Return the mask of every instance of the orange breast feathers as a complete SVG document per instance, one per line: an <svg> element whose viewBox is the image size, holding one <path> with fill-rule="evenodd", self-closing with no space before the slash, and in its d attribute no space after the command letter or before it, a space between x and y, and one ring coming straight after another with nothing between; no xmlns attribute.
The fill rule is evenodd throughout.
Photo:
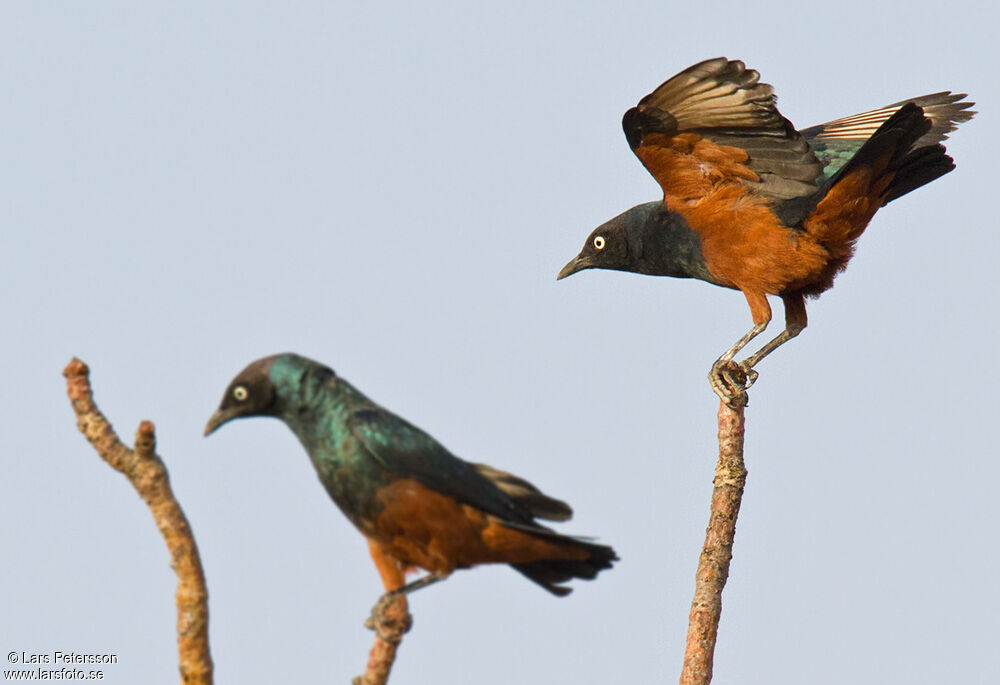
<svg viewBox="0 0 1000 685"><path fill-rule="evenodd" d="M405 566L417 566L435 573L448 574L457 569L485 563L526 563L551 559L586 560L590 555L586 549L534 536L529 533L504 526L500 519L434 491L411 479L399 479L380 489L377 498L384 507L375 519L371 534L383 552L397 559Z"/></svg>

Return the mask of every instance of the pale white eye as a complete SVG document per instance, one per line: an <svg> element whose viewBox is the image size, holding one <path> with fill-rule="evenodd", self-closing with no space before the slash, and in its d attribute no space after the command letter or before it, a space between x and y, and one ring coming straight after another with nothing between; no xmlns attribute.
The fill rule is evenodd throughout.
<svg viewBox="0 0 1000 685"><path fill-rule="evenodd" d="M246 387L241 385L237 386L233 389L233 397L238 401L243 401L247 399L249 393Z"/></svg>
<svg viewBox="0 0 1000 685"><path fill-rule="evenodd" d="M598 250L602 250L605 246L605 238L602 236L596 236L593 241L594 247Z"/></svg>

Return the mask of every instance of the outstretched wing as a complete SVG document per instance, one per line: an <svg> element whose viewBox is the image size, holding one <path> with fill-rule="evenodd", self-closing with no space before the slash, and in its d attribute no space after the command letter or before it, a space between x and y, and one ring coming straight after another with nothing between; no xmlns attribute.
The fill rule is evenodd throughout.
<svg viewBox="0 0 1000 685"><path fill-rule="evenodd" d="M738 184L751 193L767 200L786 200L810 195L816 191L822 168L809 144L777 110L772 86L759 82L759 74L739 61L716 58L692 66L665 82L624 114L623 126L629 145L663 189L665 203L675 211L698 203L721 187Z"/></svg>
<svg viewBox="0 0 1000 685"><path fill-rule="evenodd" d="M386 469L403 478L411 478L428 488L511 523L537 528L531 516L473 465L454 456L428 434L392 413L373 404L352 411L348 420L349 429L370 455Z"/></svg>
<svg viewBox="0 0 1000 685"><path fill-rule="evenodd" d="M912 103L920 107L931 122L931 129L915 142L911 149L917 149L938 144L947 139L949 133L957 128L958 124L971 119L976 112L968 109L975 103L963 100L967 94L954 94L949 91L944 91L898 102L876 109L846 117L808 128L800 132L809 143L823 166L823 178L828 179L834 176L875 132L885 122L905 104Z"/></svg>

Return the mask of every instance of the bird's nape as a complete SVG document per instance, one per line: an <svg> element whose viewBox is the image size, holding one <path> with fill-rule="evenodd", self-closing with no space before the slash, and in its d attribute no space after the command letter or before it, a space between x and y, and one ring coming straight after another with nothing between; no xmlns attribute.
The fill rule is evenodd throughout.
<svg viewBox="0 0 1000 685"><path fill-rule="evenodd" d="M660 85L626 112L621 123L629 146L663 190L663 200L631 209L644 219L626 226L623 258L591 243L599 237L592 233L582 251L559 272L559 279L592 267L645 274L696 278L744 293L755 325L713 364L713 373L765 329L772 316L767 296L780 296L785 303L786 329L740 364L749 384L756 378L755 365L806 327L804 296L814 297L832 287L834 277L846 267L857 241L878 208L951 171L955 166L941 144L948 134L974 114L964 96L943 91L798 131L778 111L773 89L740 61L717 57L692 66ZM725 401L724 383L713 382L713 388Z"/></svg>
<svg viewBox="0 0 1000 685"><path fill-rule="evenodd" d="M442 579L455 570L490 563L510 564L554 594L566 594L560 584L574 578L590 579L617 559L612 548L560 534L537 523L535 519L567 520L573 512L566 503L546 495L528 481L501 470L459 459L426 433L371 401L329 368L298 355L284 354L256 361L233 379L205 430L207 435L233 419L250 416L276 416L290 428L305 448L326 491L351 522L367 537L388 592L398 590L404 580L400 574L384 574L385 569L421 568ZM520 566L528 564L536 572L527 574ZM557 564L543 573L542 562Z"/></svg>

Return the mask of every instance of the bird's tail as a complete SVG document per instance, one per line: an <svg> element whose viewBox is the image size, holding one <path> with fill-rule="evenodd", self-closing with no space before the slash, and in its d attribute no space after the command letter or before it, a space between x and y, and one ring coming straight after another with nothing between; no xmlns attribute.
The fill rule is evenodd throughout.
<svg viewBox="0 0 1000 685"><path fill-rule="evenodd" d="M500 522L503 527L548 543L544 547L549 558L536 561L510 564L514 569L555 595L564 597L573 590L562 585L575 577L588 580L595 578L600 571L611 568L617 556L611 547L594 543L586 539L563 535L538 524L518 523L507 520ZM558 521L570 520L573 512L569 505L562 501L544 494L535 486L522 478L484 464L473 464L474 468L508 496L530 517Z"/></svg>
<svg viewBox="0 0 1000 685"><path fill-rule="evenodd" d="M931 120L931 128L913 144L913 149L926 147L943 142L958 125L972 118L977 113L969 108L975 103L964 100L966 94L944 91L920 96L804 129L800 133L808 142L824 166L824 175L829 178L835 175L879 128L885 122L906 104L911 103L921 108L925 117Z"/></svg>
<svg viewBox="0 0 1000 685"><path fill-rule="evenodd" d="M509 526L554 543L565 552L566 558L553 558L524 563L511 563L512 567L526 577L558 597L568 595L573 589L561 585L574 578L589 580L594 579L600 571L612 568L613 562L619 560L611 546L597 544L585 539L563 535L541 527L527 526L505 523Z"/></svg>
<svg viewBox="0 0 1000 685"><path fill-rule="evenodd" d="M586 561L558 560L541 561L521 564L512 564L513 568L535 583L557 596L564 596L572 593L572 588L561 585L574 578L589 580L594 579L600 571L611 568L613 562L618 558L610 547L591 544L592 554Z"/></svg>
<svg viewBox="0 0 1000 685"><path fill-rule="evenodd" d="M854 245L877 210L888 202L951 171L955 165L941 144L916 146L931 130L933 123L916 104L908 102L885 121L832 179L827 193L803 222L804 229L830 253L829 280L846 265L853 252ZM817 292L825 290L829 283L819 284Z"/></svg>

